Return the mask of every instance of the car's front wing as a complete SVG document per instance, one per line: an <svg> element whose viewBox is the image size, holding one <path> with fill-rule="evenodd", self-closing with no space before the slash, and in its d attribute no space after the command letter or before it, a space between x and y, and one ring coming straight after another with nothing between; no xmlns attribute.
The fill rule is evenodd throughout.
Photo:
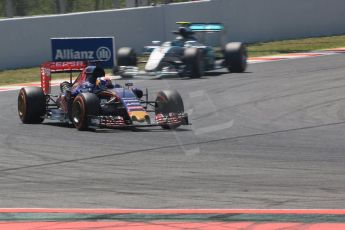
<svg viewBox="0 0 345 230"><path fill-rule="evenodd" d="M130 128L150 127L165 126L171 126L171 127L183 125L191 125L188 118L188 114L184 113L170 113L165 115L161 114L157 114L155 117L155 122L152 123L148 122L136 122L132 121L131 124L126 124L122 116L89 116L89 128L105 128L109 129Z"/></svg>

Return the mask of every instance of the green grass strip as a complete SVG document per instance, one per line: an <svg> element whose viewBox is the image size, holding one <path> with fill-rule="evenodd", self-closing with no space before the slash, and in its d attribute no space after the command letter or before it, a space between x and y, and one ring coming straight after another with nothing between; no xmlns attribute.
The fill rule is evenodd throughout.
<svg viewBox="0 0 345 230"><path fill-rule="evenodd" d="M341 47L345 47L345 35L341 35L337 36L323 37L289 40L279 41L262 43L248 44L248 53L249 57L253 57L262 56L282 54L291 53L302 52L306 52L318 50ZM39 66L34 68L28 68L13 70L8 70L0 71L0 85L5 85L31 82L40 81L40 75ZM63 75L60 77L69 77Z"/></svg>

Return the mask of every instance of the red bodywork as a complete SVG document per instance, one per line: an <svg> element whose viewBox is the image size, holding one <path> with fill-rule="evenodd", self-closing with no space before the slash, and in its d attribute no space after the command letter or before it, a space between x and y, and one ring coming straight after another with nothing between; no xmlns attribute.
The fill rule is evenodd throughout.
<svg viewBox="0 0 345 230"><path fill-rule="evenodd" d="M79 72L84 70L87 65L85 62L79 61L73 61L71 62L46 62L42 64L40 68L41 78L41 86L45 95L50 94L51 92L51 75L52 73L73 72ZM85 79L85 74L82 74L80 78L77 79L77 81L83 81L82 77L83 75Z"/></svg>

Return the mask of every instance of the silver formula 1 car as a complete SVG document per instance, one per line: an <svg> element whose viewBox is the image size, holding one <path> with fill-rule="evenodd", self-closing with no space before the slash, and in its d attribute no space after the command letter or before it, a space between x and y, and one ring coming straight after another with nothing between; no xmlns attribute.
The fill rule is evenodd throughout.
<svg viewBox="0 0 345 230"><path fill-rule="evenodd" d="M164 42L160 46L158 41L153 41L153 45L144 47L144 53L149 55L148 59L146 63L144 72L139 71L136 52L131 47L123 47L118 50L117 55L117 61L120 73L124 77L129 77L142 74L146 75L163 76L171 75L188 76L194 78L199 78L203 76L205 71L209 71L222 68L226 68L231 72L241 73L245 71L247 66L247 53L245 45L240 42L233 42L223 45L219 56L215 51L213 47L205 45L195 38L195 33L212 33L224 31L224 26L219 23L199 23L179 22L180 26L178 30L173 32L178 36L174 40Z"/></svg>

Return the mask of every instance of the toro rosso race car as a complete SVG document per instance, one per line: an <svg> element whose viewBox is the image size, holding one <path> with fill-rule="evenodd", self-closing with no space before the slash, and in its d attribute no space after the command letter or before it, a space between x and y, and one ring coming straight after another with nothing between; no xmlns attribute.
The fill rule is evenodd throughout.
<svg viewBox="0 0 345 230"><path fill-rule="evenodd" d="M165 129L174 129L182 125L189 125L188 116L184 111L184 107L182 99L179 93L175 90L171 90L159 91L154 101L148 101L148 92L133 87L133 83L127 81L124 87L117 84L113 84L111 80L105 76L104 69L95 65L88 66L83 62L46 62L41 67L41 87L25 87L20 90L18 98L18 113L20 118L23 123L41 123L45 119L53 120L66 123L71 123L79 130L84 130L102 128L115 128L160 126ZM51 73L70 72L70 80L60 84L60 93L56 95L51 94ZM72 72L80 72L78 77L72 82Z"/></svg>
<svg viewBox="0 0 345 230"><path fill-rule="evenodd" d="M181 25L178 30L173 32L177 36L174 40L165 42L158 46L159 41L153 41L153 45L144 47L144 53L149 54L143 74L147 75L164 76L170 75L188 76L194 78L199 78L203 76L205 71L226 68L231 72L241 73L245 71L247 66L247 53L245 45L240 42L233 42L222 45L221 56L217 55L213 47L205 45L198 41L194 36L196 32L209 33L224 32L224 26L220 23L200 23L178 22ZM118 49L117 56L117 61L120 73L124 77L129 77L141 74L137 66L137 56L133 48L126 47Z"/></svg>

